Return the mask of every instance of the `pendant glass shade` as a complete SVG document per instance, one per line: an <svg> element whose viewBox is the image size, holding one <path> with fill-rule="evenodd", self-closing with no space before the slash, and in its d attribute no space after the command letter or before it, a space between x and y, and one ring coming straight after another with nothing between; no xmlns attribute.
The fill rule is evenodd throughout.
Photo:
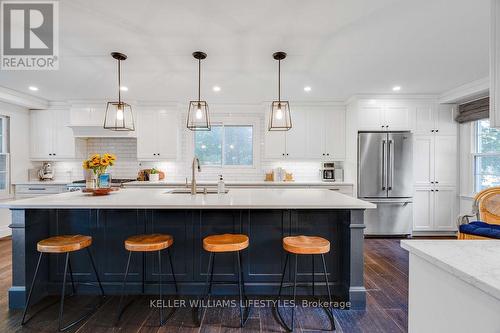
<svg viewBox="0 0 500 333"><path fill-rule="evenodd" d="M208 102L201 100L201 61L207 57L206 53L199 51L197 51L192 54L194 58L198 60L198 99L195 101L190 101L189 104L187 119L187 129L194 131L210 131L211 129Z"/></svg>
<svg viewBox="0 0 500 333"><path fill-rule="evenodd" d="M278 61L278 100L272 102L271 106L269 123L268 124L268 131L289 131L292 127L291 117L289 103L290 102L281 100L281 60L286 58L286 52L277 52L273 54L273 58Z"/></svg>
<svg viewBox="0 0 500 333"><path fill-rule="evenodd" d="M122 102L108 102L107 104L104 124L104 128L117 131L135 131L133 112L132 114L132 108L129 104Z"/></svg>
<svg viewBox="0 0 500 333"><path fill-rule="evenodd" d="M127 56L121 53L113 52L111 54L113 58L117 60L118 64L118 101L110 102L107 103L104 122L104 129L107 129L117 131L135 131L134 119L131 105L126 103L121 100L121 61L126 60Z"/></svg>
<svg viewBox="0 0 500 333"><path fill-rule="evenodd" d="M187 128L194 131L201 131L205 130L207 131L211 130L210 120L209 113L209 109L208 105L206 101L190 101L189 105L187 121Z"/></svg>
<svg viewBox="0 0 500 333"><path fill-rule="evenodd" d="M286 131L292 128L291 116L290 115L290 110L288 101L272 101L271 108L270 117L268 131Z"/></svg>

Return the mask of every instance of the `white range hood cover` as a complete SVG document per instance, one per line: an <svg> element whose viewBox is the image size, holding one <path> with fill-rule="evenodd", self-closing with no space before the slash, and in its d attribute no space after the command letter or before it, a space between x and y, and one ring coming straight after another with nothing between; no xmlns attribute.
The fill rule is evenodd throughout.
<svg viewBox="0 0 500 333"><path fill-rule="evenodd" d="M109 138L107 137L116 138L137 138L137 131L116 131L105 129L101 126L89 126L73 125L69 125L73 132L75 138Z"/></svg>

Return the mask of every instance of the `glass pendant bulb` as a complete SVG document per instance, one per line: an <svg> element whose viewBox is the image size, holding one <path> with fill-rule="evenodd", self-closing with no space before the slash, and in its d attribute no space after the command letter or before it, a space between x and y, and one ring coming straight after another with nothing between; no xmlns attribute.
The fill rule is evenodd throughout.
<svg viewBox="0 0 500 333"><path fill-rule="evenodd" d="M201 108L201 107L202 106L198 105L195 116L196 116L197 119L202 119L203 115Z"/></svg>
<svg viewBox="0 0 500 333"><path fill-rule="evenodd" d="M120 121L124 119L124 114L123 109L120 105L119 107L118 105L117 110L116 116L117 120L121 120Z"/></svg>
<svg viewBox="0 0 500 333"><path fill-rule="evenodd" d="M276 119L281 120L283 117L283 112L280 105L279 107L278 105L278 110L277 108L276 113L275 115Z"/></svg>

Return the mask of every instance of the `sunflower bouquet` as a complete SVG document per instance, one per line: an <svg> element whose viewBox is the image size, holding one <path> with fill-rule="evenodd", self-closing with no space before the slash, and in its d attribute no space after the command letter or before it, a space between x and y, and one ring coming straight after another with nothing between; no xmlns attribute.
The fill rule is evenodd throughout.
<svg viewBox="0 0 500 333"><path fill-rule="evenodd" d="M116 160L116 155L106 153L101 155L97 154L92 155L89 159L83 161L82 165L85 170L92 170L98 179L99 176L105 173L108 166L113 166Z"/></svg>

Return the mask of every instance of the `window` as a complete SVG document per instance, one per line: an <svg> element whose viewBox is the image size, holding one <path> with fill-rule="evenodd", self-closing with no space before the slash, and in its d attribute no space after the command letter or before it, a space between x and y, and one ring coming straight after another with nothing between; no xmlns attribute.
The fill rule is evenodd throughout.
<svg viewBox="0 0 500 333"><path fill-rule="evenodd" d="M475 122L475 150L473 154L474 156L474 183L475 191L478 192L486 188L500 185L500 130L489 127L489 120L480 120Z"/></svg>
<svg viewBox="0 0 500 333"><path fill-rule="evenodd" d="M212 166L225 167L229 166L234 167L242 166L246 167L250 167L254 165L254 137L253 125L220 125L212 125L211 131L195 131L194 154L199 157L201 165Z"/></svg>

